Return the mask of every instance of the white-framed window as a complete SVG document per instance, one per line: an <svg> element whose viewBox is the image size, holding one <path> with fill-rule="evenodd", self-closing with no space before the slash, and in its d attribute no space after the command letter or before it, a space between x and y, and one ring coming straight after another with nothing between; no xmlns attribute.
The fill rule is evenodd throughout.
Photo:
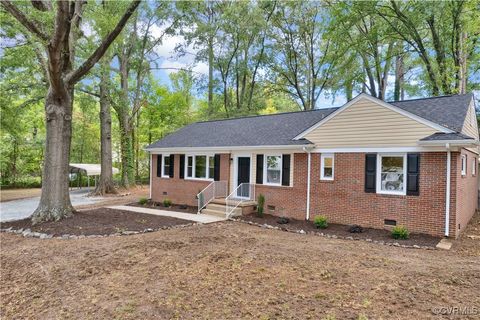
<svg viewBox="0 0 480 320"><path fill-rule="evenodd" d="M187 156L187 162L185 167L186 169L186 177L191 178L193 177L193 156Z"/></svg>
<svg viewBox="0 0 480 320"><path fill-rule="evenodd" d="M389 194L404 195L406 194L406 166L407 168L406 154L379 154L377 158L377 193Z"/></svg>
<svg viewBox="0 0 480 320"><path fill-rule="evenodd" d="M282 181L282 155L264 155L264 184L271 185L281 185Z"/></svg>
<svg viewBox="0 0 480 320"><path fill-rule="evenodd" d="M467 157L466 155L465 155L461 155L461 175L464 176L466 175Z"/></svg>
<svg viewBox="0 0 480 320"><path fill-rule="evenodd" d="M162 161L161 170L162 170L161 175L162 178L169 178L170 168L170 156L169 154L167 155L164 154L162 157Z"/></svg>
<svg viewBox="0 0 480 320"><path fill-rule="evenodd" d="M186 178L190 179L209 180L213 180L214 176L214 155L201 154L203 155L187 155L185 158L185 174Z"/></svg>
<svg viewBox="0 0 480 320"><path fill-rule="evenodd" d="M334 154L321 154L321 166L320 179L323 180L334 180Z"/></svg>
<svg viewBox="0 0 480 320"><path fill-rule="evenodd" d="M475 176L476 174L476 168L478 164L477 165L477 160L475 157L472 162L472 176Z"/></svg>

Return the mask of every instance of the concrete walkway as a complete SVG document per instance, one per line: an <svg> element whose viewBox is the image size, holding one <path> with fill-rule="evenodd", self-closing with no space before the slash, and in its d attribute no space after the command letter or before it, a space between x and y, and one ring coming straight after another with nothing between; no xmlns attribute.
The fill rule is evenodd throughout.
<svg viewBox="0 0 480 320"><path fill-rule="evenodd" d="M205 214L195 214L164 210L144 208L139 207L127 206L120 205L118 206L109 206L108 208L120 210L124 210L142 213L157 215L170 217L202 223L210 223L223 221L227 219L211 215Z"/></svg>

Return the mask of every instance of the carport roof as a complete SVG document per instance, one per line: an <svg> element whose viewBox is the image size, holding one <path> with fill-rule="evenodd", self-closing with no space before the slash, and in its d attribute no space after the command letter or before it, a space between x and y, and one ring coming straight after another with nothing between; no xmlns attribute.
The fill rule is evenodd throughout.
<svg viewBox="0 0 480 320"><path fill-rule="evenodd" d="M81 172L87 175L88 176L99 176L101 172L101 165L99 164L69 163L70 170L70 173L76 173ZM112 173L115 174L119 173L119 169L112 167Z"/></svg>

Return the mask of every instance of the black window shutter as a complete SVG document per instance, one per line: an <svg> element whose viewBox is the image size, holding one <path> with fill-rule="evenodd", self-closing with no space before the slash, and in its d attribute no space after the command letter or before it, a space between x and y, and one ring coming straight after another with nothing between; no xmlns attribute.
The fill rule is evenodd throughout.
<svg viewBox="0 0 480 320"><path fill-rule="evenodd" d="M157 156L157 177L161 177L162 163L162 155L160 154L158 155Z"/></svg>
<svg viewBox="0 0 480 320"><path fill-rule="evenodd" d="M376 191L376 165L377 155L375 154L366 154L365 167L365 192L370 193L375 193Z"/></svg>
<svg viewBox="0 0 480 320"><path fill-rule="evenodd" d="M215 154L214 157L214 181L219 181L220 179L220 154Z"/></svg>
<svg viewBox="0 0 480 320"><path fill-rule="evenodd" d="M290 154L284 154L282 157L282 185L285 186L289 186L290 184Z"/></svg>
<svg viewBox="0 0 480 320"><path fill-rule="evenodd" d="M256 157L256 183L259 184L263 184L263 169L264 155L262 154L257 154Z"/></svg>
<svg viewBox="0 0 480 320"><path fill-rule="evenodd" d="M180 179L184 179L185 171L185 155L181 153L180 158L179 173L179 177Z"/></svg>
<svg viewBox="0 0 480 320"><path fill-rule="evenodd" d="M172 154L170 154L170 162L169 173L169 177L172 178L174 177L174 155Z"/></svg>
<svg viewBox="0 0 480 320"><path fill-rule="evenodd" d="M419 194L419 185L420 163L420 154L414 153L410 153L412 154L407 154L407 195L418 196Z"/></svg>

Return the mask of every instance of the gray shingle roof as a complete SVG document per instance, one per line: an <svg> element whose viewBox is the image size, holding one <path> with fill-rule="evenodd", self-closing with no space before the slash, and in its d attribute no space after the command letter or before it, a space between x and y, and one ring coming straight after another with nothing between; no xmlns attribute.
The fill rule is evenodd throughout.
<svg viewBox="0 0 480 320"><path fill-rule="evenodd" d="M255 116L193 123L182 128L147 147L148 148L194 147L255 146L278 145L303 145L311 143L307 140L291 140L296 136L306 129L318 122L338 108L331 108L308 111L304 111Z"/></svg>
<svg viewBox="0 0 480 320"><path fill-rule="evenodd" d="M404 110L443 126L448 128L457 132L461 132L468 110L469 105L474 95L470 93L471 94L455 95L436 97L411 100L388 102Z"/></svg>
<svg viewBox="0 0 480 320"><path fill-rule="evenodd" d="M309 140L292 140L299 134L312 126L339 108L329 108L309 111L304 111L245 117L239 118L199 122L190 124L168 135L162 139L148 146L147 149L154 148L174 148L207 147L260 146L301 145L309 144ZM409 100L388 102L404 110L457 132L461 132L473 94L466 94Z"/></svg>
<svg viewBox="0 0 480 320"><path fill-rule="evenodd" d="M420 141L432 141L461 140L474 140L474 138L461 133L435 133L431 135L424 138L420 139Z"/></svg>

